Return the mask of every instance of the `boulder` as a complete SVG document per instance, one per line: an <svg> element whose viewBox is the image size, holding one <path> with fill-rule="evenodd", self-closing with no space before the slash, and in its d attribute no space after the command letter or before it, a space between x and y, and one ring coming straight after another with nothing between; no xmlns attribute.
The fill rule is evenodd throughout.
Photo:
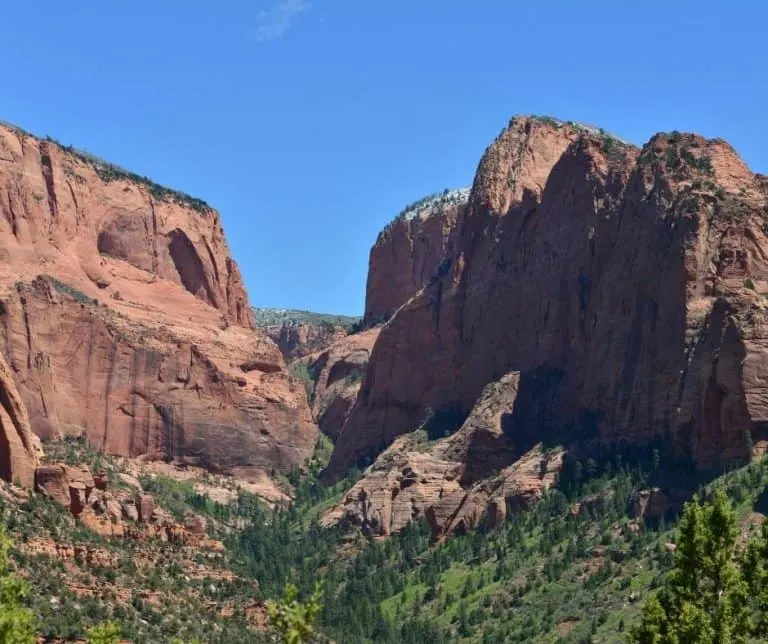
<svg viewBox="0 0 768 644"><path fill-rule="evenodd" d="M93 478L96 489L103 491L108 489L109 483L107 474L103 472L95 474Z"/></svg>
<svg viewBox="0 0 768 644"><path fill-rule="evenodd" d="M54 464L50 465L40 465L35 470L35 490L64 506L69 506L71 501L69 486L69 482L66 466L61 464Z"/></svg>
<svg viewBox="0 0 768 644"><path fill-rule="evenodd" d="M132 522L139 522L139 513L138 508L136 502L132 499L121 502L123 503L121 505L122 517Z"/></svg>
<svg viewBox="0 0 768 644"><path fill-rule="evenodd" d="M135 505L138 511L138 520L143 523L149 523L151 520L155 511L155 505L153 497L147 494L141 494L137 496Z"/></svg>

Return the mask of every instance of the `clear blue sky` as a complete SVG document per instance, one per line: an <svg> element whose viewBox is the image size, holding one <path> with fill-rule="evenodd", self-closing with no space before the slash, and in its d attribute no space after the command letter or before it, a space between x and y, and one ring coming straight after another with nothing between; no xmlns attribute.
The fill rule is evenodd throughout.
<svg viewBox="0 0 768 644"><path fill-rule="evenodd" d="M77 146L208 201L221 212L232 251L243 270L252 304L355 314L362 311L369 249L380 229L407 203L429 192L469 184L482 151L514 113L540 113L593 123L639 144L658 130L691 130L731 140L755 171L768 172L768 4L761 0L574 1L518 2L511 0L218 0L135 0L128 2L42 0L4 3L0 20L0 118Z"/></svg>

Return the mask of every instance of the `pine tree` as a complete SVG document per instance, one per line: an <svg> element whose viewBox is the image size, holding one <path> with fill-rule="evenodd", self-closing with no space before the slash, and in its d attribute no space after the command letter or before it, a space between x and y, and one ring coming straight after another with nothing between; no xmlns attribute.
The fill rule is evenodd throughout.
<svg viewBox="0 0 768 644"><path fill-rule="evenodd" d="M723 492L719 490L715 493L712 503L700 504L696 497L686 505L680 526L674 567L667 584L657 596L649 599L644 609L641 623L631 630L627 641L637 644L726 644L744 642L749 632L749 617L747 603L747 585L735 563L735 551L737 535L735 512Z"/></svg>
<svg viewBox="0 0 768 644"><path fill-rule="evenodd" d="M120 642L122 633L121 628L116 622L108 622L107 623L95 626L90 629L87 634L87 640L88 644L117 644Z"/></svg>
<svg viewBox="0 0 768 644"><path fill-rule="evenodd" d="M753 624L753 636L768 639L768 521L764 521L762 528L760 538L751 541L745 553L742 564L742 568L755 611L755 616Z"/></svg>

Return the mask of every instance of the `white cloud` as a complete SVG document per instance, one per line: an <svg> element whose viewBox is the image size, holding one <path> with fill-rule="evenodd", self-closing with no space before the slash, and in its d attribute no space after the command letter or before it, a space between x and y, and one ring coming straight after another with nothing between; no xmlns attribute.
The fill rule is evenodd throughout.
<svg viewBox="0 0 768 644"><path fill-rule="evenodd" d="M312 6L310 0L280 0L277 4L270 9L260 12L257 16L257 27L256 36L259 41L268 41L280 39L285 35L290 28L295 18L301 14L307 12Z"/></svg>

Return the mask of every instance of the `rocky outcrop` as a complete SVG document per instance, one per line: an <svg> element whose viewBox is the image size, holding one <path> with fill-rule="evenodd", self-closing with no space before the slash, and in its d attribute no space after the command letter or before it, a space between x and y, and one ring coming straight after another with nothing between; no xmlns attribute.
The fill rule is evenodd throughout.
<svg viewBox="0 0 768 644"><path fill-rule="evenodd" d="M670 505L668 496L664 491L659 488L655 488L638 491L634 494L632 500L632 507L633 515L637 518L642 517L656 519L663 517L668 512Z"/></svg>
<svg viewBox="0 0 768 644"><path fill-rule="evenodd" d="M346 494L341 503L323 516L322 521L323 526L360 527L369 534L386 536L397 533L413 520L424 516L426 510L435 504L443 497L461 495L461 488L457 480L461 472L460 464L438 459L430 454L410 450L405 436L401 438L379 457L376 464L366 471L365 476Z"/></svg>
<svg viewBox="0 0 768 644"><path fill-rule="evenodd" d="M239 271L228 250L218 214L202 202L164 188L83 154L6 127L0 129L0 343L29 414L31 429L43 438L84 433L91 444L112 454L158 458L196 464L250 478L268 470L297 466L310 455L317 435L302 386L289 376L281 353L266 336L252 328L251 313Z"/></svg>
<svg viewBox="0 0 768 644"><path fill-rule="evenodd" d="M515 444L507 434L507 422L512 416L518 391L519 373L510 373L486 387L477 403L456 434L430 441L430 433L441 429L439 417L428 416L418 433L400 437L379 456L337 506L323 516L323 525L356 526L371 534L387 536L400 531L411 521L426 518L435 538L465 532L486 521L490 528L503 521L508 512L519 512L541 497L544 491L554 483L563 462L563 449L546 449L540 444Z"/></svg>
<svg viewBox="0 0 768 644"><path fill-rule="evenodd" d="M0 478L9 482L16 482L25 487L33 486L35 468L42 452L39 439L31 430L27 412L17 388L11 371L0 353Z"/></svg>
<svg viewBox="0 0 768 644"><path fill-rule="evenodd" d="M768 438L768 375L766 371L768 307L768 180L752 173L726 142L677 133L656 135L640 150L595 130L544 119L516 118L487 150L479 166L469 201L458 221L455 248L449 266L398 311L379 335L356 403L338 439L326 476L333 480L358 461L376 456L398 436L418 428L427 410L453 410L458 419L471 408L487 383L512 370L520 372L517 400L507 434L514 443L564 443L573 435L641 443L660 436L682 457L692 458L700 469L719 468L749 459L752 448L763 449Z"/></svg>
<svg viewBox="0 0 768 644"><path fill-rule="evenodd" d="M264 328L265 332L277 345L285 359L289 362L323 350L345 337L348 333L348 329L342 326L323 323L313 323L308 322L297 324L284 324L277 326L269 326Z"/></svg>
<svg viewBox="0 0 768 644"><path fill-rule="evenodd" d="M446 192L426 198L408 207L380 233L370 252L364 321L368 327L388 320L398 308L427 284L428 280L440 270L445 257L450 254L456 224L469 196L469 189Z"/></svg>
<svg viewBox="0 0 768 644"><path fill-rule="evenodd" d="M544 492L555 483L563 461L563 450L545 451L538 445L520 457L511 465L494 475L457 494L447 495L426 510L426 517L433 535L438 538L452 534L463 534L478 526L483 520L488 527L492 528L503 522L508 513L519 513L542 498Z"/></svg>
<svg viewBox="0 0 768 644"><path fill-rule="evenodd" d="M292 365L293 370L297 368L306 374L311 383L312 410L316 421L321 431L335 441L358 394L363 374L367 366L370 354L379 333L379 328L373 328L356 334L342 337L325 350L305 357Z"/></svg>
<svg viewBox="0 0 768 644"><path fill-rule="evenodd" d="M189 514L182 523L173 519L169 513L156 505L153 497L143 492L139 484L138 490L131 487L119 487L112 489L105 474L97 486L98 474L95 478L86 465L45 464L38 467L35 472L35 487L37 491L67 508L73 517L89 530L103 537L125 537L142 540L149 538L154 538L179 544L214 549L224 548L220 543L207 539L207 524L203 517Z"/></svg>

